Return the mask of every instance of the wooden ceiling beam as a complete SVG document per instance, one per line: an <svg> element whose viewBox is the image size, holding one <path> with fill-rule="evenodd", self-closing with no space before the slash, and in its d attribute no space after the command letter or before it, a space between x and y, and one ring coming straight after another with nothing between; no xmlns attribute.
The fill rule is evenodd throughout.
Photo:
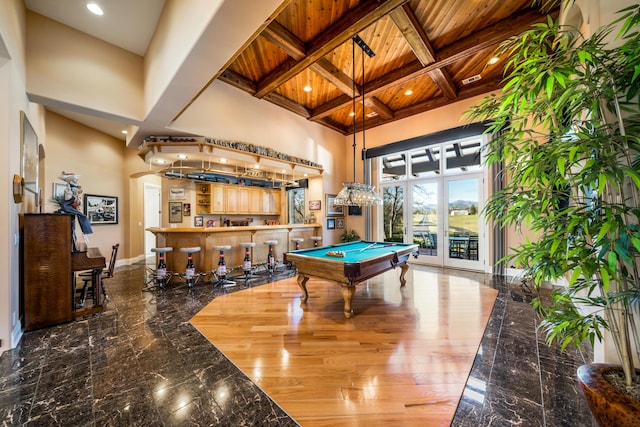
<svg viewBox="0 0 640 427"><path fill-rule="evenodd" d="M219 80L231 85L250 94L254 94L256 90L256 86L253 81L229 69L227 69L219 76Z"/></svg>
<svg viewBox="0 0 640 427"><path fill-rule="evenodd" d="M372 96L371 98L367 96L365 99L365 104L368 108L377 113L377 115L384 119L389 119L393 118L394 114L392 110L385 104L377 98Z"/></svg>
<svg viewBox="0 0 640 427"><path fill-rule="evenodd" d="M424 67L436 61L436 55L435 50L429 39L410 6L407 3L391 12L390 16L396 26L403 35L419 61ZM429 72L429 75L447 98L453 100L457 98L457 89L449 73L443 68L439 68Z"/></svg>
<svg viewBox="0 0 640 427"><path fill-rule="evenodd" d="M352 79L336 67L328 60L322 57L319 61L311 65L310 69L334 85L345 94L351 96L354 92L356 96L360 96L360 90L358 85L354 83Z"/></svg>
<svg viewBox="0 0 640 427"><path fill-rule="evenodd" d="M542 15L537 11L528 9L528 11L514 15L493 25L466 37L436 52L437 61L424 67L419 60L413 62L393 71L373 81L367 83L367 96L373 96L389 88L409 82L414 79L474 55L482 50L497 45L508 38L529 29L532 24L546 21L546 15ZM329 115L340 109L345 108L350 100L343 100L342 104L336 99L319 106L312 110L310 120L316 120ZM454 99L459 99L459 93Z"/></svg>
<svg viewBox="0 0 640 427"><path fill-rule="evenodd" d="M390 13L390 17L409 45L420 62L425 66L434 62L436 56L435 51L426 34L410 6L406 4L401 7L396 8Z"/></svg>
<svg viewBox="0 0 640 427"><path fill-rule="evenodd" d="M305 118L310 118L310 113L307 108L298 103L287 98L275 92L271 92L264 97L264 99L287 110L299 115Z"/></svg>
<svg viewBox="0 0 640 427"><path fill-rule="evenodd" d="M458 92L457 88L450 75L444 68L436 68L428 73L429 75L440 89L446 98L450 100L454 100L457 98Z"/></svg>
<svg viewBox="0 0 640 427"><path fill-rule="evenodd" d="M307 53L304 42L286 28L276 21L274 20L269 24L261 34L261 35L284 51L292 58L298 61L306 57Z"/></svg>
<svg viewBox="0 0 640 427"><path fill-rule="evenodd" d="M292 60L293 62L287 61L283 65L265 77L257 86L256 97L263 98L267 93L271 92L325 56L355 35L409 0L379 0L377 1L363 1L349 13L341 18L318 37L309 43L306 57L298 61Z"/></svg>
<svg viewBox="0 0 640 427"><path fill-rule="evenodd" d="M262 34L271 42L280 48L285 52L293 59L298 61L306 57L306 48L304 42L279 23L274 20L265 30ZM352 79L341 71L325 58L321 58L317 62L310 65L310 69L331 83L344 93L348 95L352 95L353 83ZM356 86L356 96L360 95L358 88Z"/></svg>
<svg viewBox="0 0 640 427"><path fill-rule="evenodd" d="M365 129L373 128L385 124L448 105L452 102L444 97L437 98L412 105L403 109L395 110L393 118L385 120L380 117L376 117L365 122ZM459 91L458 100L463 100L497 90L501 87L502 78L490 79L492 80L479 81L483 83L474 84L463 88ZM362 123L358 123L356 127L356 132L362 131ZM353 127L347 127L347 135L353 133Z"/></svg>

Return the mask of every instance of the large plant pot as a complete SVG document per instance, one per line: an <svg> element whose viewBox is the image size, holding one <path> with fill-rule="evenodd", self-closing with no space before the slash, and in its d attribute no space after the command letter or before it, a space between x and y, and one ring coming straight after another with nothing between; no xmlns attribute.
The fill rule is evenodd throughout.
<svg viewBox="0 0 640 427"><path fill-rule="evenodd" d="M640 426L640 402L632 399L612 386L603 376L606 371L622 369L620 365L615 365L595 363L580 366L577 371L578 381L582 392L594 417L600 426L633 427Z"/></svg>

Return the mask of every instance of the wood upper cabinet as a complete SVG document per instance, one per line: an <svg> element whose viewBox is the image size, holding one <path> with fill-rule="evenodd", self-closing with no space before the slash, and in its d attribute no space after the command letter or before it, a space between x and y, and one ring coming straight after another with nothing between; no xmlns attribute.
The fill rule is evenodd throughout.
<svg viewBox="0 0 640 427"><path fill-rule="evenodd" d="M280 214L280 190L268 189L264 191L262 199L262 214Z"/></svg>
<svg viewBox="0 0 640 427"><path fill-rule="evenodd" d="M265 190L258 188L249 188L249 214L262 214L262 195Z"/></svg>
<svg viewBox="0 0 640 427"><path fill-rule="evenodd" d="M265 214L280 214L280 190L256 187L221 184L208 184L208 193L202 193L200 183L197 188L196 197L197 203L207 197L209 201L209 206L198 204L198 213L225 214L252 214L256 215ZM202 211L207 206L207 212Z"/></svg>
<svg viewBox="0 0 640 427"><path fill-rule="evenodd" d="M210 195L211 200L211 204L210 213L221 214L225 213L225 187L221 185L215 184L211 184Z"/></svg>
<svg viewBox="0 0 640 427"><path fill-rule="evenodd" d="M223 213L230 214L234 214L238 213L239 200L237 187L233 186L227 186L224 188L225 204L225 212Z"/></svg>

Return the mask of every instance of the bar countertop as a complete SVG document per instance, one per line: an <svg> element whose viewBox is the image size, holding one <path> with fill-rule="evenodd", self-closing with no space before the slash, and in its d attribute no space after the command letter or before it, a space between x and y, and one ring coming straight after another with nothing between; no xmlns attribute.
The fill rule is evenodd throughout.
<svg viewBox="0 0 640 427"><path fill-rule="evenodd" d="M320 228L323 226L317 222L313 224L284 224L276 225L234 226L212 227L204 228L206 227L194 227L168 228L150 227L145 230L155 233L183 233L187 232L198 233L215 233L235 231L256 231L278 229L290 230L291 229Z"/></svg>

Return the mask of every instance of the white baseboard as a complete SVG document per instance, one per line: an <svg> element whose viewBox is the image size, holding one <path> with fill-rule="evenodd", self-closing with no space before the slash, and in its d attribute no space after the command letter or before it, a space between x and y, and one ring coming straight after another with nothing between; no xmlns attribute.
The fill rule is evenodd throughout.
<svg viewBox="0 0 640 427"><path fill-rule="evenodd" d="M11 339L10 348L14 348L17 346L21 339L23 334L21 322L17 321L15 326L13 330L11 335Z"/></svg>

